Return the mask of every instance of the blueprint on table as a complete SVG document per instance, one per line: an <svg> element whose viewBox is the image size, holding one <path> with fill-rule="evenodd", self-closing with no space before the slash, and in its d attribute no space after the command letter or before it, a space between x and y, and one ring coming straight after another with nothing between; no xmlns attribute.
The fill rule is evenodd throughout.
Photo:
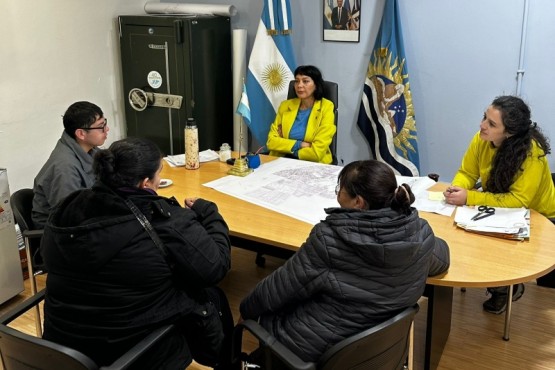
<svg viewBox="0 0 555 370"><path fill-rule="evenodd" d="M326 217L325 208L339 206L334 191L338 175L342 167L286 158L281 158L265 163L258 168L251 174L245 177L227 176L202 185L212 188L221 192L289 216L314 225Z"/></svg>
<svg viewBox="0 0 555 370"><path fill-rule="evenodd" d="M273 161L265 163L258 168L251 174L245 177L233 176L226 176L203 185L224 193L314 225L326 217L325 208L334 207L339 207L334 190L337 183L337 177L343 167L285 158L280 158ZM429 201L427 188L436 183L427 177L406 177L396 176L398 184L405 183L409 184L416 198L414 206L420 210L442 214L450 216L455 206L447 206L442 201Z"/></svg>

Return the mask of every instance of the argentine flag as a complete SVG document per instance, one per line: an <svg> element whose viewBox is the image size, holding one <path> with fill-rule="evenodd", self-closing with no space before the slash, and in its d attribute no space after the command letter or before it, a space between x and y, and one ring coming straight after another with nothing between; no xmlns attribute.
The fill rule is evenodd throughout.
<svg viewBox="0 0 555 370"><path fill-rule="evenodd" d="M265 145L269 129L281 102L287 99L287 94L289 82L294 79L293 72L296 66L290 33L292 28L291 14L289 0L264 0L264 5L259 25L250 57L248 67L246 88L250 105L251 120L247 123L252 134L259 145Z"/></svg>
<svg viewBox="0 0 555 370"><path fill-rule="evenodd" d="M244 122L248 125L250 125L251 119L250 105L249 102L245 84L243 84L243 89L241 97L241 99L236 110L236 113L240 114L243 118Z"/></svg>
<svg viewBox="0 0 555 370"><path fill-rule="evenodd" d="M328 29L331 30L332 28L332 22L331 18L332 10L334 6L334 1L332 0L326 0L324 3L324 14L323 23L324 29Z"/></svg>

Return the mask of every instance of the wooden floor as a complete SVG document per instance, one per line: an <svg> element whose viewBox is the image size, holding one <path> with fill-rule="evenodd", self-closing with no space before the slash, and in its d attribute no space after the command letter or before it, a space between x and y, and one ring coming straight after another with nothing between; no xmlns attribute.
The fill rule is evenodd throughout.
<svg viewBox="0 0 555 370"><path fill-rule="evenodd" d="M482 303L486 298L485 289L469 289L464 293L458 290L454 292L452 329L438 369L442 370L455 369L477 369L505 370L540 369L544 370L555 369L555 289L538 287L534 281L526 284L526 290L522 299L514 303L510 336L510 341L502 340L504 315L493 315L482 311ZM232 269L221 285L228 295L235 318L238 318L238 304L254 285L259 280L281 265L284 261L267 256L266 268L258 268L254 262L255 254L241 249L233 248ZM423 349L423 334L425 330L426 298L420 301L421 309L416 318L415 331L415 370L421 369ZM34 333L33 315L28 314L11 325L29 333ZM0 306L0 314L31 294L27 280L25 292ZM254 340L247 338L244 345L248 350L255 347ZM38 276L39 288L44 286L45 276ZM194 363L189 369L209 369Z"/></svg>

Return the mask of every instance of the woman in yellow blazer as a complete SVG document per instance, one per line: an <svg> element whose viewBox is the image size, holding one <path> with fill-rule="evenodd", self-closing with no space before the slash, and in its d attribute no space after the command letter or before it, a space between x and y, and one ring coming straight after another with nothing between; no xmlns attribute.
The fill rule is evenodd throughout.
<svg viewBox="0 0 555 370"><path fill-rule="evenodd" d="M543 134L537 124L531 120L531 112L529 107L521 98L514 96L498 96L484 112L480 126L480 130L473 138L463 158L462 163L450 186L444 194L447 203L457 205L485 205L495 207L519 208L524 207L533 209L549 218L555 217L555 188L552 179L547 156L551 151L548 139ZM484 310L491 313L499 314L506 311L508 287L487 288L491 296L483 305ZM538 279L538 285L545 285L555 287L555 274L550 274ZM523 295L525 287L522 283L514 286L512 300L516 301ZM481 180L483 191L474 190L477 179Z"/></svg>
<svg viewBox="0 0 555 370"><path fill-rule="evenodd" d="M266 146L269 150L271 155L283 157L283 156L327 164L332 163L333 158L329 147L336 131L334 107L333 103L323 97L323 90L324 82L320 71L314 66L307 65L298 67L295 71L295 90L297 98L287 100L281 103L278 112L269 132Z"/></svg>

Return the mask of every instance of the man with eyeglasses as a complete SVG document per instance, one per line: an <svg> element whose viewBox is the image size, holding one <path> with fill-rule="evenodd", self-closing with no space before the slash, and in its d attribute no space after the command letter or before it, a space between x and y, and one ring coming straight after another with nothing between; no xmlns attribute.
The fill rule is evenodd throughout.
<svg viewBox="0 0 555 370"><path fill-rule="evenodd" d="M34 192L32 218L36 228L43 228L52 209L58 203L72 192L79 189L91 187L95 181L92 166L93 158L98 146L104 145L109 129L106 118L104 118L102 110L95 104L85 101L81 101L73 104L68 108L63 116L64 130L49 158L39 172L34 181Z"/></svg>

